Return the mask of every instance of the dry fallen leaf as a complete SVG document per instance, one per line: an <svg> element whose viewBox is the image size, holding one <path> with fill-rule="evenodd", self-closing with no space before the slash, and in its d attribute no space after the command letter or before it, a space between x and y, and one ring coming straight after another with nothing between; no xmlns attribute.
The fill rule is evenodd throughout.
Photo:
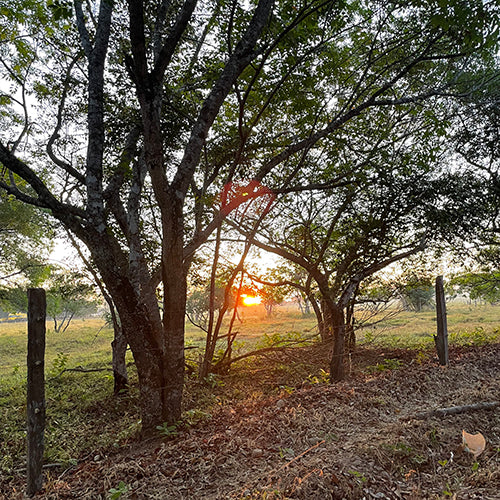
<svg viewBox="0 0 500 500"><path fill-rule="evenodd" d="M486 446L486 441L484 437L481 433L474 434L470 434L463 430L462 433L464 449L469 452L473 454L474 458L477 458L484 450Z"/></svg>

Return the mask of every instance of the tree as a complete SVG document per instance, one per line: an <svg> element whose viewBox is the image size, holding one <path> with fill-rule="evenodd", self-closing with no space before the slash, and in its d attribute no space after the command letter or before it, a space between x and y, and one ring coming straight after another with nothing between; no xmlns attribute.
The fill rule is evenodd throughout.
<svg viewBox="0 0 500 500"><path fill-rule="evenodd" d="M500 135L500 94L497 83L492 82L492 84L471 95L465 97L454 121L454 133L451 138L450 143L462 161L464 169L472 169L482 175L488 188L483 195L483 203L489 206L491 210L491 216L483 221L482 227L485 231L481 236L482 246L498 245L500 205L500 157L499 153ZM488 250L481 258L487 257Z"/></svg>
<svg viewBox="0 0 500 500"><path fill-rule="evenodd" d="M184 372L184 324L187 274L196 252L230 213L265 195L337 184L326 168L309 176L323 145L331 140L342 146L343 128L371 108L409 103L452 92L462 67L473 63L477 50L484 47L496 19L496 10L478 1L465 7L458 1L449 7L419 2L404 5L314 0L301 4L266 0L241 5L236 2L146 2L139 0L94 3L75 0L73 19L69 3L52 3L52 9L28 1L8 0L2 8L8 20L5 41L0 47L4 77L9 79L13 91L2 96L3 109L0 148L0 164L13 175L0 181L0 187L23 202L45 209L86 245L115 304L138 370L143 430L150 431L163 422L175 423L180 417ZM253 180L223 204L219 196L229 182ZM34 118L44 126L37 129L28 109L27 91L45 108ZM25 35L23 24L27 18L32 29ZM25 190L15 176L31 187Z"/></svg>
<svg viewBox="0 0 500 500"><path fill-rule="evenodd" d="M359 138L352 142L364 142L365 149L355 148L358 160L365 154L369 160L364 167L357 170L359 176L343 188L289 198L277 208L278 215L261 228L253 241L258 247L276 254L303 268L316 285L320 299L315 309L323 339L334 338L334 347L331 366L331 380L340 380L343 376L344 342L354 345L354 333L352 326L356 296L363 281L392 264L422 252L430 243L435 245L444 240L451 242L474 230L475 222L484 216L475 204L482 189L482 182L449 171L440 164L434 164L432 154L437 148L435 139L422 137L423 130L418 121L406 127L403 135L404 149L397 137L391 134L387 144L370 129L358 131ZM405 297L411 298L422 288L411 285L404 289ZM395 112L393 127L398 128L403 123ZM386 121L383 134L390 128ZM415 306L420 307L422 302L417 300ZM371 140L376 147L368 147ZM314 294L309 293L315 303Z"/></svg>
<svg viewBox="0 0 500 500"><path fill-rule="evenodd" d="M409 272L405 273L397 278L396 288L405 310L419 312L426 308L432 308L435 304L434 300L435 292L432 283L432 276L426 275L420 275L412 270Z"/></svg>
<svg viewBox="0 0 500 500"><path fill-rule="evenodd" d="M188 296L187 300L186 313L193 324L206 328L208 324L208 317L210 309L210 289L205 289L203 290L195 290ZM217 291L217 302L214 307L218 308L222 305L223 293L223 289L218 288Z"/></svg>
<svg viewBox="0 0 500 500"><path fill-rule="evenodd" d="M55 332L62 333L66 331L72 319L76 316L94 313L97 309L97 299L93 287L81 272L73 272L64 270L55 266L48 266L50 271L46 280L39 283L47 292L47 315L53 320ZM4 289L2 301L3 308L12 312L27 312L28 305L26 291L26 287L17 285Z"/></svg>
<svg viewBox="0 0 500 500"><path fill-rule="evenodd" d="M476 237L469 244L468 255L472 264L469 269L455 275L449 283L449 287L453 292L466 294L472 299L482 299L488 302L495 302L499 300L500 238L500 157L499 153L500 137L500 97L499 88L495 81L470 94L463 97L453 123L453 133L450 138L450 146L458 155L463 171L472 170L483 178L485 187L481 197L481 204L490 211L478 224ZM463 252L458 256L463 262Z"/></svg>
<svg viewBox="0 0 500 500"><path fill-rule="evenodd" d="M450 280L449 287L456 292L467 295L472 300L480 299L492 304L500 301L500 271L484 272L473 272L460 274L454 277Z"/></svg>
<svg viewBox="0 0 500 500"><path fill-rule="evenodd" d="M54 325L54 331L58 333L64 333L67 329L72 319L76 316L89 314L95 312L97 308L96 299L97 298L92 284L88 282L83 274L78 271L73 272L55 268L53 268L47 289L47 315L52 318Z"/></svg>
<svg viewBox="0 0 500 500"><path fill-rule="evenodd" d="M282 303L285 297L284 291L279 287L264 285L258 291L259 295L262 299L262 303L265 308L267 317L271 317L276 306Z"/></svg>

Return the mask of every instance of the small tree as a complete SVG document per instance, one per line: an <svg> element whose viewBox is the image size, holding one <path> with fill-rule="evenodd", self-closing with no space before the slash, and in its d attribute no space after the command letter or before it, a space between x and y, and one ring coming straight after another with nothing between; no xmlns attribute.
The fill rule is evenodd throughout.
<svg viewBox="0 0 500 500"><path fill-rule="evenodd" d="M92 313L96 311L97 305L95 292L93 287L80 272L74 272L57 270L51 279L49 288L47 290L47 315L53 319L55 332L60 333L66 331L72 319L76 316Z"/></svg>
<svg viewBox="0 0 500 500"><path fill-rule="evenodd" d="M265 308L267 317L270 318L273 314L274 310L276 306L282 303L285 297L285 292L282 287L272 286L268 285L264 285L259 289L258 294L262 299L262 303Z"/></svg>
<svg viewBox="0 0 500 500"><path fill-rule="evenodd" d="M434 305L434 288L428 284L426 280L414 282L405 284L400 287L400 297L403 303L404 310L419 312L427 308L431 309Z"/></svg>
<svg viewBox="0 0 500 500"><path fill-rule="evenodd" d="M186 312L188 318L194 325L206 330L208 324L210 309L210 290L208 287L203 289L197 289L191 292L187 297ZM213 306L216 310L220 309L222 307L224 299L224 287L217 286L215 289L215 298Z"/></svg>

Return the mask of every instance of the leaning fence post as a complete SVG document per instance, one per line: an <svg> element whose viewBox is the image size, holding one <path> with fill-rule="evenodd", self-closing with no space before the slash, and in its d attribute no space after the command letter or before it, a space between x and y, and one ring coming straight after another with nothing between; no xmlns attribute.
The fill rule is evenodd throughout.
<svg viewBox="0 0 500 500"><path fill-rule="evenodd" d="M45 401L44 364L46 323L46 299L44 289L30 288L28 292L28 338L27 361L27 495L32 496L43 488L42 464L44 449Z"/></svg>
<svg viewBox="0 0 500 500"><path fill-rule="evenodd" d="M437 325L437 335L434 336L438 357L441 365L448 365L449 361L448 350L448 333L447 328L446 305L443 281L443 276L438 276L436 279L436 303Z"/></svg>

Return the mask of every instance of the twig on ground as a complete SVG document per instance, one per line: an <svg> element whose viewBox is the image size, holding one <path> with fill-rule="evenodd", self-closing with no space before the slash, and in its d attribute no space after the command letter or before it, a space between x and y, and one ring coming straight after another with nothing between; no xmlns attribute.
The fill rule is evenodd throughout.
<svg viewBox="0 0 500 500"><path fill-rule="evenodd" d="M49 464L43 464L42 467L44 469L61 468L65 466L63 463L51 463ZM27 468L17 468L19 469L14 469L13 472L20 473L25 473L27 470ZM68 468L72 468L74 466L72 465Z"/></svg>
<svg viewBox="0 0 500 500"><path fill-rule="evenodd" d="M500 401L494 401L492 402L484 402L467 405L457 406L446 408L432 410L425 412L418 413L412 416L401 417L401 420L422 419L434 416L440 416L453 415L473 411L494 409L500 405Z"/></svg>
<svg viewBox="0 0 500 500"><path fill-rule="evenodd" d="M326 442L325 440L322 440L317 443L300 454L282 466L278 469L273 470L270 474L273 473L277 473L281 471L302 457L314 449L318 447Z"/></svg>

